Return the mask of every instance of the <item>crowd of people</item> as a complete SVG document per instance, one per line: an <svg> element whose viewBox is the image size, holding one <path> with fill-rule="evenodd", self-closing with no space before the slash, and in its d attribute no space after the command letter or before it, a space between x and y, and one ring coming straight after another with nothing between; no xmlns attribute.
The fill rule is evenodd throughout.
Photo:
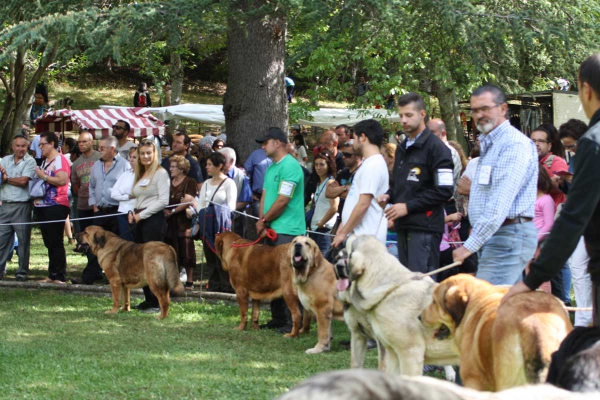
<svg viewBox="0 0 600 400"><path fill-rule="evenodd" d="M125 120L114 123L113 136L102 138L94 151L92 134L83 130L76 141L66 140L59 148L59 139L53 132L40 133L35 158L28 154L28 137L18 135L12 142L13 154L2 159L0 197L0 273L4 275L15 235L18 239L19 266L15 279L27 280L31 227L32 212L39 224L49 260L47 283L65 284L68 278L63 233L67 216L85 218L72 228L78 232L93 224L138 243L164 241L174 247L186 288L193 289L196 258L192 228L193 215L208 207L214 207L217 223L202 240L207 263L213 269L206 290L233 292L229 279L213 249L214 234L228 228L245 237L254 234L265 236L268 228L277 232L277 239L264 239L272 245L288 243L296 236L310 234L326 258L333 258L332 249L341 247L350 234L376 236L411 271L426 273L457 260L463 264L436 276L439 281L459 272L469 273L496 285L516 285L509 295L543 285L567 304L572 281L578 307L597 307L597 195L597 184L590 181L598 156L597 120L600 107L600 55L592 56L582 65L579 78L581 103L591 119L590 128L582 121L571 120L557 128L546 122L526 136L509 123L505 92L491 84L477 88L470 96L470 115L479 132L478 143L467 158L458 142L448 140L445 121L429 118L423 99L414 92L396 98L404 139L398 143L384 143L384 130L378 121L369 119L352 126L340 125L321 133L309 163L309 149L304 135L298 128L289 134L274 126L256 140L260 145L243 164L237 162L235 150L227 146L225 137L199 143L193 158L190 138L184 130L174 130L170 156L160 159L160 147L154 139L144 139L137 145L127 140L130 128ZM272 320L263 327L289 331L292 321L284 301L280 299L272 301ZM103 278L97 259L90 252L81 278L71 278L72 283L91 284ZM159 303L147 287L144 301L137 308L157 312ZM591 312L577 311L575 325L588 326L593 320ZM42 181L43 194L32 198L29 182ZM259 219L253 224L248 214Z"/></svg>

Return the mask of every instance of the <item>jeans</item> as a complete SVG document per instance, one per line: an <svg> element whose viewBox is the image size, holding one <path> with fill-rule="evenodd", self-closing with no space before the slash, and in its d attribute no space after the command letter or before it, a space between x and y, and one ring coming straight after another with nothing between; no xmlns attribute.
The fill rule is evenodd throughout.
<svg viewBox="0 0 600 400"><path fill-rule="evenodd" d="M479 262L476 277L484 280L494 285L512 285L521 280L522 273L529 261L533 258L537 245L537 231L532 221L528 222L502 226L484 245L478 252Z"/></svg>
<svg viewBox="0 0 600 400"><path fill-rule="evenodd" d="M329 236L330 229L326 228L321 228L314 231L318 233L309 232L309 237L314 240L317 245L321 251L322 255L327 260L331 251L332 238L333 237Z"/></svg>
<svg viewBox="0 0 600 400"><path fill-rule="evenodd" d="M440 246L442 235L441 233L424 232L407 230L397 230L397 243L398 257L402 265L413 272L427 273L439 268ZM435 275L431 278L435 280Z"/></svg>
<svg viewBox="0 0 600 400"><path fill-rule="evenodd" d="M581 237L575 250L570 257L568 262L572 275L573 286L576 303L578 307L588 308L592 307L592 284L589 273L587 270L589 258L583 237ZM592 311L576 311L574 326L589 326L592 322Z"/></svg>

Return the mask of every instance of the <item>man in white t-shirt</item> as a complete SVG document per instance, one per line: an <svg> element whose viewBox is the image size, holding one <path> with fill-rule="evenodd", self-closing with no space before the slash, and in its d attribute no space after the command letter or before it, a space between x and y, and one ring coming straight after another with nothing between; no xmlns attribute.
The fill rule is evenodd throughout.
<svg viewBox="0 0 600 400"><path fill-rule="evenodd" d="M372 118L360 122L355 126L353 136L355 153L362 156L364 160L356 173L346 199L342 215L342 222L332 243L333 247L339 247L346 239L349 234L362 235L374 235L384 244L386 240L387 222L383 210L377 203L376 198L389 190L389 176L386 164L380 152L384 134L380 123Z"/></svg>

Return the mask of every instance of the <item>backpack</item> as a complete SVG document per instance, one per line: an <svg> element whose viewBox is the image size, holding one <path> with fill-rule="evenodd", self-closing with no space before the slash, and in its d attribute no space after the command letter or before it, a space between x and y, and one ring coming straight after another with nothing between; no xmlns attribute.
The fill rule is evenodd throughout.
<svg viewBox="0 0 600 400"><path fill-rule="evenodd" d="M143 92L141 93L139 93L138 100L139 107L146 107L147 105L147 98L145 93Z"/></svg>

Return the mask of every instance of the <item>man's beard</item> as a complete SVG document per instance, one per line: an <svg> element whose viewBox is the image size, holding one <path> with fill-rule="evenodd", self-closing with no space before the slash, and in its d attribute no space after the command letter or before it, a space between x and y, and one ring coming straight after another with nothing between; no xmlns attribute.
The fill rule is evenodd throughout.
<svg viewBox="0 0 600 400"><path fill-rule="evenodd" d="M485 120L488 122L482 123L481 124L481 120L476 123L476 127L480 132L484 134L488 134L493 129L495 125L495 121L491 121L488 119Z"/></svg>

